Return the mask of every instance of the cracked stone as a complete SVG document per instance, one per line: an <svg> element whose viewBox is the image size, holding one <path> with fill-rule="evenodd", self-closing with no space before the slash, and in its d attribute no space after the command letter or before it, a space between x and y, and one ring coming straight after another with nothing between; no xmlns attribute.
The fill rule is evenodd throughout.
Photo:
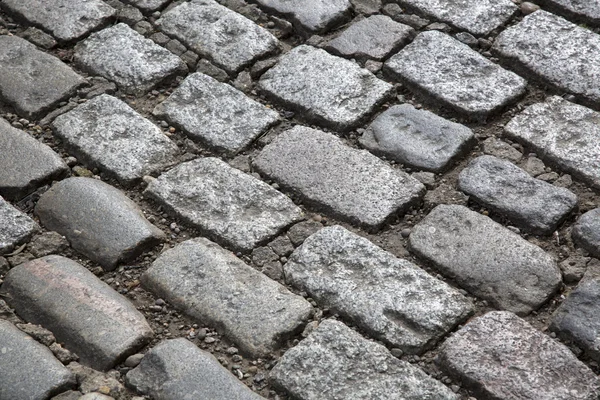
<svg viewBox="0 0 600 400"><path fill-rule="evenodd" d="M24 242L28 241L30 237L40 229L37 223L25 214L15 208L1 197L0 198L0 255L11 252L17 246Z"/></svg>
<svg viewBox="0 0 600 400"><path fill-rule="evenodd" d="M575 243L586 250L595 257L600 258L600 208L596 208L583 214L574 225L572 231L572 237Z"/></svg>

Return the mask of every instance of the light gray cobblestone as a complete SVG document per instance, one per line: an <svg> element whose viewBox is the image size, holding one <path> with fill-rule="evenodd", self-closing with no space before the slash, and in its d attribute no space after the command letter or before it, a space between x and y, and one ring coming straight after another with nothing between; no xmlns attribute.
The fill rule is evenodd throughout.
<svg viewBox="0 0 600 400"><path fill-rule="evenodd" d="M0 196L0 255L10 252L12 250L18 245L28 240L35 232L39 230L37 223L25 214L15 208Z"/></svg>

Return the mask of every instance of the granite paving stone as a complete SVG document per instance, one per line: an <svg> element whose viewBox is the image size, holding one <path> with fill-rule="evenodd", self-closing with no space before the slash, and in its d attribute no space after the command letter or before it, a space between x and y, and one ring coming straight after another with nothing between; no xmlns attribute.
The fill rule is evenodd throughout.
<svg viewBox="0 0 600 400"><path fill-rule="evenodd" d="M163 253L141 277L142 284L158 296L166 300L190 316L219 330L230 338L245 352L255 357L264 357L279 347L284 340L300 330L312 311L312 306L303 298L288 291L285 287L244 263L230 252L205 238L194 238L186 241Z"/></svg>
<svg viewBox="0 0 600 400"><path fill-rule="evenodd" d="M159 29L168 35L176 38L182 42L189 48L230 73L234 73L260 59L279 51L279 42L270 32L243 16L219 4L213 0L194 0L190 2L185 2L165 13L161 17L156 23Z"/></svg>
<svg viewBox="0 0 600 400"><path fill-rule="evenodd" d="M568 18L577 21L582 21L596 26L600 25L600 0L538 0L537 2L545 8L559 14L563 15Z"/></svg>
<svg viewBox="0 0 600 400"><path fill-rule="evenodd" d="M180 127L192 138L200 141L216 149L234 154L242 150L279 120L279 114L250 98L238 90L201 73L196 73L187 77L184 81L167 100L157 106L153 112L156 117L166 119L171 123Z"/></svg>
<svg viewBox="0 0 600 400"><path fill-rule="evenodd" d="M374 337L402 350L408 354L422 353L471 314L474 310L471 302L456 290L445 283L434 278L409 261L397 258L369 241L339 226L324 228L304 241L301 247L295 250L284 267L286 282L309 294L317 303L350 320Z"/></svg>
<svg viewBox="0 0 600 400"><path fill-rule="evenodd" d="M410 249L418 256L471 293L490 302L492 306L524 315L538 308L556 293L561 284L561 273L553 257L540 248L487 217L459 205L439 205L414 227L409 237Z"/></svg>
<svg viewBox="0 0 600 400"><path fill-rule="evenodd" d="M25 20L29 23L37 26L50 33L57 39L61 41L69 41L76 40L90 32L99 28L108 23L110 18L114 16L116 10L112 7L100 0L55 0L51 1L43 0L3 0L0 4L0 8L4 9L11 14Z"/></svg>
<svg viewBox="0 0 600 400"><path fill-rule="evenodd" d="M438 362L446 372L458 379L479 398L504 400L521 399L552 400L592 400L600 397L600 382L594 373L584 364L565 346L539 331L512 313L504 311L492 311L472 321L446 341L441 349Z"/></svg>
<svg viewBox="0 0 600 400"><path fill-rule="evenodd" d="M510 68L535 77L546 83L573 94L594 105L600 105L600 35L541 9L525 17L520 23L505 30L496 38L492 49Z"/></svg>
<svg viewBox="0 0 600 400"><path fill-rule="evenodd" d="M404 83L410 88L443 105L451 108L472 119L480 119L515 101L525 93L527 82L519 76L496 65L465 44L441 32L435 31L427 31L418 35L414 41L388 60L384 65L384 71L391 77Z"/></svg>
<svg viewBox="0 0 600 400"><path fill-rule="evenodd" d="M54 179L58 179L68 174L68 168L65 162L51 148L35 139L24 131L14 128L0 117L0 195L9 201L18 200L36 189L40 186Z"/></svg>
<svg viewBox="0 0 600 400"><path fill-rule="evenodd" d="M537 234L548 235L553 233L557 228L577 206L577 196L567 189L558 187L538 179L534 178L525 171L508 161L485 155L477 158L461 171L458 181L458 187L478 203L505 216L517 226Z"/></svg>
<svg viewBox="0 0 600 400"><path fill-rule="evenodd" d="M162 133L161 129L139 114L124 102L107 94L103 94L83 103L73 110L59 116L53 121L52 126L55 133L63 142L68 151L91 169L99 168L118 179L122 183L128 185L139 181L144 176L158 171L174 164L178 149L177 145Z"/></svg>
<svg viewBox="0 0 600 400"><path fill-rule="evenodd" d="M171 0L124 0L125 3L132 4L140 9L144 12L149 12L154 11L160 9L167 4Z"/></svg>
<svg viewBox="0 0 600 400"><path fill-rule="evenodd" d="M89 36L85 41L78 43L75 49L74 60L82 69L115 82L122 91L131 94L141 94L151 89L161 82L187 71L187 67L181 59L167 50L141 35L124 23L119 23Z"/></svg>
<svg viewBox="0 0 600 400"><path fill-rule="evenodd" d="M471 149L475 143L475 138L473 132L465 126L442 118L429 111L415 109L411 104L404 104L394 106L380 114L365 131L359 140L360 144L375 154L393 160L411 167L434 172L439 172L446 169Z"/></svg>
<svg viewBox="0 0 600 400"><path fill-rule="evenodd" d="M572 237L575 243L585 249L595 257L600 258L600 208L596 208L582 215L573 226L572 231Z"/></svg>
<svg viewBox="0 0 600 400"><path fill-rule="evenodd" d="M56 359L48 348L36 342L33 338L22 332L8 321L0 319L0 399L26 400L45 400L52 396L76 386L75 377Z"/></svg>
<svg viewBox="0 0 600 400"><path fill-rule="evenodd" d="M146 344L153 337L153 332L141 313L127 300L78 263L62 256L50 255L20 265L10 270L0 288L0 294L17 313L28 322L39 324L48 329L55 335L58 341L64 343L67 349L76 353L82 363L96 369L103 370L109 369Z"/></svg>
<svg viewBox="0 0 600 400"><path fill-rule="evenodd" d="M278 182L283 187L299 195L308 203L338 218L371 228L377 228L393 215L401 213L420 200L425 192L425 187L418 181L402 171L391 167L373 155L364 150L358 150L348 147L338 138L332 134L306 127L297 126L277 136L274 141L265 147L255 159L253 165L263 175Z"/></svg>
<svg viewBox="0 0 600 400"><path fill-rule="evenodd" d="M14 107L18 113L30 118L40 116L73 94L77 89L85 83L84 79L56 57L41 51L35 46L24 39L14 36L0 35L0 100Z"/></svg>
<svg viewBox="0 0 600 400"><path fill-rule="evenodd" d="M393 87L351 61L331 55L324 50L305 45L301 45L282 56L277 65L262 75L258 84L260 89L269 97L285 106L300 111L299 117L307 121L322 124L333 129L348 130L364 121L374 110L380 104L390 97Z"/></svg>
<svg viewBox="0 0 600 400"><path fill-rule="evenodd" d="M165 237L164 233L146 220L140 208L119 190L102 181L91 178L73 177L56 183L40 197L35 208L35 212L44 227L57 232L66 237L72 247L107 270L114 270L118 263L131 260L161 242Z"/></svg>
<svg viewBox="0 0 600 400"><path fill-rule="evenodd" d="M0 196L0 255L11 252L17 246L26 241L35 233L39 231L39 227L35 221L14 207Z"/></svg>
<svg viewBox="0 0 600 400"><path fill-rule="evenodd" d="M395 357L383 346L364 338L359 334L338 321L332 320L323 320L312 334L296 346L287 351L271 372L271 378L274 384L290 393L297 400L336 400L340 399L351 400L365 399L380 400L458 400L458 396L440 382L433 379L417 367Z"/></svg>

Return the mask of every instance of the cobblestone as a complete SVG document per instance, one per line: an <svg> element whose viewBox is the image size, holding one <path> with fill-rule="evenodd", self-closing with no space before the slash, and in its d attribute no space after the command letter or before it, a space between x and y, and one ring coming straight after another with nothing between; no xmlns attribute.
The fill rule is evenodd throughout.
<svg viewBox="0 0 600 400"><path fill-rule="evenodd" d="M37 223L25 214L15 208L1 197L0 198L0 255L8 253L17 246L26 241L36 232L40 229Z"/></svg>
<svg viewBox="0 0 600 400"><path fill-rule="evenodd" d="M131 4L139 8L144 12L154 11L161 8L169 2L169 0L124 0L124 2Z"/></svg>
<svg viewBox="0 0 600 400"><path fill-rule="evenodd" d="M600 208L596 208L582 215L573 227L572 233L573 241L596 257L600 258Z"/></svg>
<svg viewBox="0 0 600 400"><path fill-rule="evenodd" d="M559 14L561 14L570 19L574 19L578 21L583 21L596 26L600 24L600 0L538 0L538 3L548 9L554 11Z"/></svg>

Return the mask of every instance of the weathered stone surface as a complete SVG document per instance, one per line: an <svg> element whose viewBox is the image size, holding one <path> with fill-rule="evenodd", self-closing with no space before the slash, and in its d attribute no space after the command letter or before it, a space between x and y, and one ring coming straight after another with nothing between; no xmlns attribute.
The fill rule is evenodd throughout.
<svg viewBox="0 0 600 400"><path fill-rule="evenodd" d="M600 36L587 29L578 26L564 19L540 9L524 18L520 23L505 30L496 38L492 50L502 58L512 68L534 76L549 84L578 96L589 102L600 104L600 40Z"/></svg>
<svg viewBox="0 0 600 400"><path fill-rule="evenodd" d="M284 287L247 265L228 251L204 238L196 238L184 242L162 254L141 278L143 284L156 294L191 316L220 330L229 337L246 352L256 357L265 356L277 348L285 337L293 334L307 319L312 309L311 305L301 297L293 294Z"/></svg>
<svg viewBox="0 0 600 400"><path fill-rule="evenodd" d="M35 221L30 218L25 214L15 208L1 197L0 198L0 255L10 252L12 250L18 245L28 240L39 228Z"/></svg>
<svg viewBox="0 0 600 400"><path fill-rule="evenodd" d="M541 158L558 166L569 173L586 181L595 187L600 188L600 135L600 127L597 123L600 119L600 113L579 105L567 101L556 95L547 99L546 103L538 103L531 106L511 120L505 127L505 133L513 139L521 142L534 149Z"/></svg>
<svg viewBox="0 0 600 400"><path fill-rule="evenodd" d="M417 367L392 356L385 347L364 338L340 322L333 320L324 320L310 336L288 351L271 372L271 378L276 385L290 393L294 398L305 400L335 400L339 399L352 400L364 399L383 400L410 400L425 399L454 400L459 398L450 389L430 377Z"/></svg>
<svg viewBox="0 0 600 400"><path fill-rule="evenodd" d="M14 107L20 113L29 117L37 117L44 113L73 94L77 88L84 84L84 79L65 64L58 59L39 50L33 45L25 40L15 36L0 35L0 100Z"/></svg>
<svg viewBox="0 0 600 400"><path fill-rule="evenodd" d="M154 113L157 117L166 119L173 124L181 127L190 137L203 142L214 148L231 153L236 153L248 146L253 140L278 121L279 117L278 113L251 99L236 89L201 73L196 73L187 77L168 99L155 108Z"/></svg>
<svg viewBox="0 0 600 400"><path fill-rule="evenodd" d="M387 16L379 15L374 15L353 24L338 36L328 42L326 46L327 50L331 51L342 56L381 60L393 51L397 51L409 41L414 32L412 28L406 25L396 22Z"/></svg>
<svg viewBox="0 0 600 400"><path fill-rule="evenodd" d="M568 18L586 22L593 25L600 25L600 0L537 0L537 3L552 11L565 16Z"/></svg>
<svg viewBox="0 0 600 400"><path fill-rule="evenodd" d="M507 217L515 225L537 234L552 234L562 222L577 205L577 196L567 189L558 187L532 177L525 171L510 162L491 156L481 156L472 161L459 175L458 187L477 202Z"/></svg>
<svg viewBox="0 0 600 400"><path fill-rule="evenodd" d="M141 94L151 89L162 81L188 70L186 65L180 58L136 32L124 23L120 23L93 34L76 46L74 59L81 68L115 82L123 92L134 94Z"/></svg>
<svg viewBox="0 0 600 400"><path fill-rule="evenodd" d="M485 154L492 155L502 159L506 159L514 163L518 163L523 157L523 154L518 150L509 144L497 138L492 136L485 140L482 144L482 149Z"/></svg>
<svg viewBox="0 0 600 400"><path fill-rule="evenodd" d="M377 117L360 138L360 143L374 154L383 156L409 166L428 171L439 172L447 168L455 161L469 151L475 142L473 131L465 126L445 119L425 110L418 110L408 104L402 104L390 108Z"/></svg>
<svg viewBox="0 0 600 400"><path fill-rule="evenodd" d="M388 60L384 66L384 71L393 78L401 81L415 90L444 105L452 108L471 118L481 118L511 103L525 93L526 81L517 75L500 67L459 41L443 33L436 31L427 31L418 35L413 42Z"/></svg>
<svg viewBox="0 0 600 400"><path fill-rule="evenodd" d="M195 0L183 3L164 14L157 22L157 26L165 33L176 38L203 57L209 58L215 64L231 73L236 72L260 58L265 57L279 50L279 44L276 38L266 30L243 16L223 6L212 0Z"/></svg>
<svg viewBox="0 0 600 400"><path fill-rule="evenodd" d="M291 19L297 29L306 34L315 33L321 33L343 22L349 18L351 9L351 4L349 0L256 0L257 3L266 9L283 15Z"/></svg>
<svg viewBox="0 0 600 400"><path fill-rule="evenodd" d="M439 205L417 225L412 230L409 240L411 250L442 273L452 278L460 285L473 294L489 301L493 306L511 311L521 315L526 314L536 309L554 294L561 284L561 273L554 260L549 254L489 218L472 211L463 206L451 205Z"/></svg>
<svg viewBox="0 0 600 400"><path fill-rule="evenodd" d="M469 300L447 284L432 277L415 265L403 259L399 259L365 239L339 226L324 228L304 241L301 247L296 249L284 267L286 282L308 293L317 303L351 320L374 337L411 354L423 352L472 313L473 308Z"/></svg>
<svg viewBox="0 0 600 400"><path fill-rule="evenodd" d="M35 212L44 226L65 236L73 248L99 264L106 270L114 269L119 262L130 260L157 244L164 238L164 233L146 220L140 208L120 191L101 181L91 178L75 177L58 182L42 195L35 208Z"/></svg>
<svg viewBox="0 0 600 400"><path fill-rule="evenodd" d="M594 373L574 356L567 347L545 335L520 318L509 312L493 311L472 321L446 341L442 347L438 362L447 372L463 382L465 386L471 389L478 398L505 400L514 399L557 400L571 399L576 400L596 400L600 394L600 382Z"/></svg>
<svg viewBox="0 0 600 400"><path fill-rule="evenodd" d="M152 349L142 360L139 366L128 373L126 377L127 385L134 388L142 394L149 395L158 400L191 400L200 399L223 400L257 400L263 398L253 392L225 369L213 355L200 349L186 339L180 338L171 340L165 340Z"/></svg>
<svg viewBox="0 0 600 400"><path fill-rule="evenodd" d="M171 0L124 0L124 2L134 5L142 10L142 11L147 12L154 11L161 8Z"/></svg>
<svg viewBox="0 0 600 400"><path fill-rule="evenodd" d="M22 332L9 322L0 319L0 399L15 400L25 399L32 400L45 400L54 395L75 386L75 378L53 355L48 348L36 342L33 338Z"/></svg>
<svg viewBox="0 0 600 400"><path fill-rule="evenodd" d="M91 169L96 167L104 170L124 184L131 184L150 174L173 164L179 148L155 125L143 117L121 100L109 95L103 94L83 103L73 110L59 116L53 121L52 126L58 137L62 139L68 150Z"/></svg>
<svg viewBox="0 0 600 400"><path fill-rule="evenodd" d="M582 215L573 227L572 233L572 237L575 242L594 256L600 258L600 208L596 208Z"/></svg>
<svg viewBox="0 0 600 400"><path fill-rule="evenodd" d="M379 227L389 216L403 211L418 201L424 194L425 188L420 182L401 171L394 169L370 153L353 149L345 145L340 139L329 133L301 126L297 126L279 135L271 144L266 146L254 160L254 165L260 173L278 182L284 187L300 195L308 202L339 218L368 227Z"/></svg>
<svg viewBox="0 0 600 400"><path fill-rule="evenodd" d="M53 332L58 341L65 343L67 349L75 352L80 358L82 363L101 370L109 369L148 342L153 334L142 314L127 300L78 263L61 256L51 255L22 264L10 270L0 288L0 293L22 318L30 322L41 325Z"/></svg>
<svg viewBox="0 0 600 400"><path fill-rule="evenodd" d="M68 173L68 168L64 161L49 147L41 143L23 131L13 128L8 122L0 118L0 195L9 200L17 200L32 192L38 187L54 179L60 178Z"/></svg>
<svg viewBox="0 0 600 400"><path fill-rule="evenodd" d="M49 2L45 0L3 0L0 7L32 24L40 27L50 33L59 40L64 41L75 40L100 27L107 23L109 18L115 14L115 9L100 0L54 0Z"/></svg>
<svg viewBox="0 0 600 400"><path fill-rule="evenodd" d="M364 121L375 107L387 99L393 90L391 85L377 78L371 73L352 62L329 54L323 50L304 45L295 48L281 57L277 65L261 76L258 87L268 95L288 107L301 111L301 118L328 126L334 129L347 130Z"/></svg>

